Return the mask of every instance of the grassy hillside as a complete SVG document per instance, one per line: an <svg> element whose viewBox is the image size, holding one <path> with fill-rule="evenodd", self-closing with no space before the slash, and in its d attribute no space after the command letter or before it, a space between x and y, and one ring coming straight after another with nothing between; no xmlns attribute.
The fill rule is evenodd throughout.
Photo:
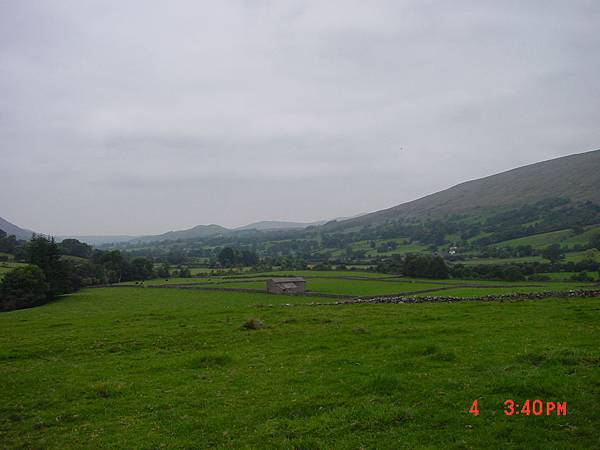
<svg viewBox="0 0 600 450"><path fill-rule="evenodd" d="M564 247L570 247L574 245L585 245L594 236L600 234L600 227L591 227L591 228L582 233L576 233L572 230L561 230L529 236L522 238L514 239L501 242L495 245L502 247L515 247L521 245L530 245L535 248L542 248L552 244L558 244Z"/></svg>
<svg viewBox="0 0 600 450"><path fill-rule="evenodd" d="M170 231L159 235L145 236L133 239L136 241L145 242L151 242L167 240L192 239L204 238L230 232L228 229L218 225L212 224L210 225L199 225L189 229L176 231Z"/></svg>
<svg viewBox="0 0 600 450"><path fill-rule="evenodd" d="M286 307L290 297L228 293L116 288L86 290L42 307L0 314L0 440L3 448L97 449L132 448L443 448L597 448L600 424L598 347L600 299L585 299L484 303L399 305L301 306L312 299L294 298L298 306ZM505 416L502 403L509 398L521 404L528 399L567 402L567 416ZM239 327L252 316L265 321L265 329L245 331ZM479 401L479 417L467 413L474 399ZM267 308L256 306L267 302L275 306Z"/></svg>
<svg viewBox="0 0 600 450"><path fill-rule="evenodd" d="M439 217L451 214L472 213L481 214L488 210L511 207L534 203L549 198L567 198L573 201L590 201L600 204L600 149L590 152L573 155L529 165L488 177L463 183L432 195L387 209L335 224L331 224L330 228L379 223L391 219L412 216L421 218L428 217Z"/></svg>

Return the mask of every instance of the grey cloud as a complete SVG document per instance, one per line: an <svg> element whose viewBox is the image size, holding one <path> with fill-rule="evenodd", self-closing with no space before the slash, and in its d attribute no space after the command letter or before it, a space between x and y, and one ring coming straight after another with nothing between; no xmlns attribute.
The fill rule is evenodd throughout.
<svg viewBox="0 0 600 450"><path fill-rule="evenodd" d="M599 43L600 7L596 1L553 2L421 1L266 1L256 2L62 1L0 2L0 214L25 227L58 234L149 233L214 221L229 226L265 219L313 220L385 208L463 181L536 161L597 148L600 137Z"/></svg>

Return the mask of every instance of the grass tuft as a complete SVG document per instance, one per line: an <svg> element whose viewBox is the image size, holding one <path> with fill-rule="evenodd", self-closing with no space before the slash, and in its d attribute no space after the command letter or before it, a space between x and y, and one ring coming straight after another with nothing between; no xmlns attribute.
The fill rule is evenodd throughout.
<svg viewBox="0 0 600 450"><path fill-rule="evenodd" d="M388 375L378 374L367 382L366 389L370 393L383 396L392 394L398 391L404 390L404 385L401 379L394 375Z"/></svg>
<svg viewBox="0 0 600 450"><path fill-rule="evenodd" d="M265 324L260 320L255 318L251 318L242 325L242 329L249 330L256 330L261 329L265 327Z"/></svg>
<svg viewBox="0 0 600 450"><path fill-rule="evenodd" d="M233 362L233 358L226 354L208 354L192 359L189 365L192 368L196 369L203 368L220 367L225 366Z"/></svg>
<svg viewBox="0 0 600 450"><path fill-rule="evenodd" d="M119 386L108 382L99 382L92 385L91 388L92 392L96 397L101 398L106 398L119 396L121 395L121 391Z"/></svg>

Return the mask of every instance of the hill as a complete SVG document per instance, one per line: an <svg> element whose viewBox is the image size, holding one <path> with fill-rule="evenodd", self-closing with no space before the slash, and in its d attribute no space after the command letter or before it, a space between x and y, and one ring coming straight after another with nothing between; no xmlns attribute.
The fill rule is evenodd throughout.
<svg viewBox="0 0 600 450"><path fill-rule="evenodd" d="M215 224L211 224L209 225L198 225L192 228L178 231L171 231L158 235L142 236L144 237L135 238L134 241L149 242L155 242L167 240L194 239L210 237L232 232L229 229Z"/></svg>
<svg viewBox="0 0 600 450"><path fill-rule="evenodd" d="M97 245L112 244L116 243L127 242L135 239L135 236L125 235L75 235L73 236L56 236L56 241L61 242L66 239L76 239L87 244L95 246Z"/></svg>
<svg viewBox="0 0 600 450"><path fill-rule="evenodd" d="M31 238L31 237L34 232L30 230L22 228L0 217L0 230L4 231L9 235L15 235L18 239L22 239L26 240Z"/></svg>
<svg viewBox="0 0 600 450"><path fill-rule="evenodd" d="M235 228L234 231L240 231L255 230L259 231L272 230L299 229L303 229L310 226L321 225L327 222L323 220L323 221L312 222L308 223L297 222L281 221L262 221Z"/></svg>
<svg viewBox="0 0 600 450"><path fill-rule="evenodd" d="M319 226L333 221L337 221L349 219L348 217L342 217L329 220L323 220L311 222L271 221L261 221L231 229L216 224L206 225L198 225L192 228L178 231L171 231L158 235L153 235L138 237L127 239L133 242L151 242L170 241L184 239L200 239L230 235L233 236L255 232L267 232L303 230L309 227ZM104 243L113 243L122 242L124 239L114 240L110 240L111 236L102 236Z"/></svg>
<svg viewBox="0 0 600 450"><path fill-rule="evenodd" d="M482 215L537 202L551 198L564 198L574 201L590 201L600 204L600 149L550 160L525 166L491 176L463 183L437 193L406 203L359 217L330 225L332 228L381 223L390 220L409 217L423 218L441 218L454 214L471 214Z"/></svg>
<svg viewBox="0 0 600 450"><path fill-rule="evenodd" d="M216 224L204 225L198 225L193 228L175 231L171 231L158 235L153 235L134 238L129 239L134 242L150 242L171 241L183 239L202 239L212 237L216 237L244 232L261 231L294 230L300 230L312 225L316 225L325 223L325 221L310 223L304 223L280 221L262 221L242 226L234 229L230 229Z"/></svg>

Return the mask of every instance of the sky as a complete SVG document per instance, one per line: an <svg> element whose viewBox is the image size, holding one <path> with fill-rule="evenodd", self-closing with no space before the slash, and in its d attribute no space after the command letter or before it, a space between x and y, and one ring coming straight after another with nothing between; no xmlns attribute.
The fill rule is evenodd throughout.
<svg viewBox="0 0 600 450"><path fill-rule="evenodd" d="M0 0L0 215L18 226L56 235L151 234L211 223L232 227L262 220L312 221L369 212L397 205L460 183L538 161L600 148L600 1L366 1L362 0L264 1Z"/></svg>

